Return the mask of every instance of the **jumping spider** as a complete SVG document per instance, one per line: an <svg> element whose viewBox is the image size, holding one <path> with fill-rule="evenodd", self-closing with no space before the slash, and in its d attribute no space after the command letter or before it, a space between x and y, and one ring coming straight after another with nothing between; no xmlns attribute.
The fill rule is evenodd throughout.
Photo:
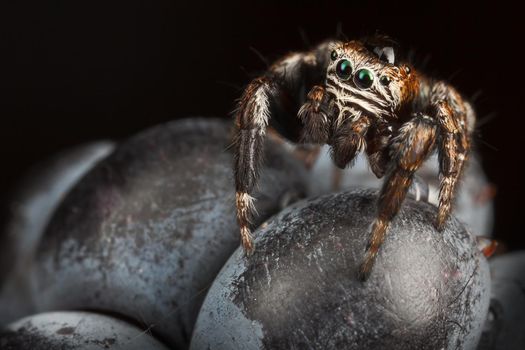
<svg viewBox="0 0 525 350"><path fill-rule="evenodd" d="M471 106L454 88L443 81L433 80L416 71L408 63L398 62L394 42L386 37L376 36L359 41L326 41L310 51L289 54L273 64L266 73L255 79L248 85L239 101L235 114L235 174L237 215L243 248L249 254L254 248L249 226L250 218L254 210L251 194L258 177L266 128L270 125L290 141L331 145L331 158L340 169L348 166L359 152L366 152L371 169L378 178L386 177L379 196L376 219L371 227L371 234L359 272L359 278L364 280L368 277L391 220L397 214L411 184L415 173L429 155L437 148L440 162L440 183L439 206L435 226L441 231L449 215L454 192L466 160L476 116Z"/></svg>

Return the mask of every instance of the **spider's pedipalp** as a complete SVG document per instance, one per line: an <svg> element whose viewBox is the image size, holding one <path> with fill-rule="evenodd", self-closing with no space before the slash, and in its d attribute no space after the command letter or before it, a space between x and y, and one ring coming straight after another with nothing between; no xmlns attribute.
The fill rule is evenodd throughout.
<svg viewBox="0 0 525 350"><path fill-rule="evenodd" d="M426 115L418 114L400 128L398 134L392 141L390 148L392 164L379 196L377 218L372 225L371 237L365 252L365 258L359 270L359 279L366 280L370 273L379 249L383 242L390 222L398 212L405 198L415 173L432 151L436 140L437 128L434 121Z"/></svg>
<svg viewBox="0 0 525 350"><path fill-rule="evenodd" d="M302 121L303 127L301 137L301 142L308 143L323 144L328 142L331 124L329 107L327 101L328 97L325 88L321 86L314 86L307 95L307 99L298 112L298 118Z"/></svg>
<svg viewBox="0 0 525 350"><path fill-rule="evenodd" d="M375 174L377 178L382 178L386 172L389 160L388 146L391 138L391 131L392 127L389 127L385 122L380 124L376 124L367 134L367 143L366 152L371 170Z"/></svg>
<svg viewBox="0 0 525 350"><path fill-rule="evenodd" d="M334 162L339 168L343 169L352 162L356 155L364 150L366 146L365 136L370 126L370 121L368 117L361 115L362 116L346 119L340 127L336 130L331 142L331 156Z"/></svg>

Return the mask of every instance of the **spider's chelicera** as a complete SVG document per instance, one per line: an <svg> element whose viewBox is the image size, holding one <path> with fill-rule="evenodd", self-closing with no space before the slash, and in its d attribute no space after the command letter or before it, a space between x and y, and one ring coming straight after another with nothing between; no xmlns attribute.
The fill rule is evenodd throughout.
<svg viewBox="0 0 525 350"><path fill-rule="evenodd" d="M475 121L475 115L471 106L453 87L442 81L433 80L414 70L407 63L398 62L392 40L382 37L373 37L360 41L328 41L307 52L293 53L275 62L264 75L253 80L244 91L235 114L235 171L237 215L243 248L249 253L254 248L249 227L250 217L254 210L251 193L257 181L266 129L270 125L286 138L294 142L325 144L331 145L331 158L340 169L348 166L359 152L366 152L372 172L379 178L385 177L378 201L377 217L371 227L371 235L360 270L360 279L367 279L390 222L398 212L412 181L414 174L429 155L437 148L440 164L440 184L439 205L435 226L441 230L449 215L454 192L465 163L470 144L470 137Z"/></svg>

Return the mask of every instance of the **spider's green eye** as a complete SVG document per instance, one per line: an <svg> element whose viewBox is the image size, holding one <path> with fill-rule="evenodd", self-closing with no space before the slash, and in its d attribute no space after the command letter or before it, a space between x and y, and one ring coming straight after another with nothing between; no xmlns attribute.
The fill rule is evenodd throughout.
<svg viewBox="0 0 525 350"><path fill-rule="evenodd" d="M352 68L349 60L345 59L341 59L337 64L336 69L336 73L339 78L343 80L345 80L349 79L352 73Z"/></svg>
<svg viewBox="0 0 525 350"><path fill-rule="evenodd" d="M365 89L370 87L373 83L374 77L373 73L370 70L366 69L361 69L356 72L354 79L355 83L361 88Z"/></svg>
<svg viewBox="0 0 525 350"><path fill-rule="evenodd" d="M390 79L388 76L381 76L380 80L379 80L381 84L385 86L389 85L391 80Z"/></svg>
<svg viewBox="0 0 525 350"><path fill-rule="evenodd" d="M334 61L337 59L338 55L336 51L335 50L331 52L331 59Z"/></svg>

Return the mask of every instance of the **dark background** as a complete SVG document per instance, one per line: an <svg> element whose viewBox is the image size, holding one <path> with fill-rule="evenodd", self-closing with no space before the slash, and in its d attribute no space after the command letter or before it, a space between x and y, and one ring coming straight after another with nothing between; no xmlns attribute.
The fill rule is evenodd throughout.
<svg viewBox="0 0 525 350"><path fill-rule="evenodd" d="M235 4L194 2L186 5L170 1L136 0L114 1L62 1L34 0L0 5L0 151L1 158L0 185L0 204L5 206L16 181L36 163L65 148L92 140L105 139L121 139L147 127L176 118L197 115L228 117L243 86L266 66L251 48L256 49L270 61L292 50L302 50L336 33L337 24L341 23L344 33L352 39L380 30L398 40L404 47L415 50L420 58L428 57L427 72L449 80L467 97L481 93L474 103L480 119L486 121L476 139L488 177L497 186L495 234L512 248L525 248L525 235L521 235L524 191L523 179L524 103L524 19L520 8L504 3L422 2L416 6L393 1L383 3L347 1L305 5L277 3L255 4L246 2Z"/></svg>

